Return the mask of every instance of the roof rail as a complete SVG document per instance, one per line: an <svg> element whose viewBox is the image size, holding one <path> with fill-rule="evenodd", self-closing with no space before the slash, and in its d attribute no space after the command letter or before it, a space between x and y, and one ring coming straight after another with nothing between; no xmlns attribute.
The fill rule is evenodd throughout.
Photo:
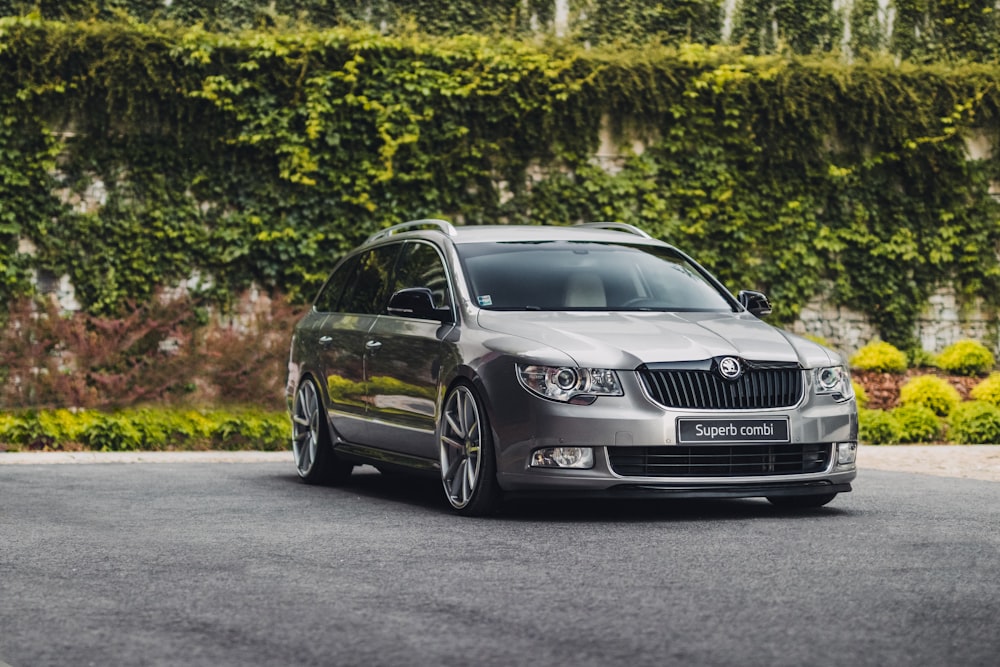
<svg viewBox="0 0 1000 667"><path fill-rule="evenodd" d="M379 231L369 236L365 243L369 243L379 239L386 238L405 231L430 227L436 229L449 236L457 236L457 231L451 223L438 219L422 219L420 220L414 220L394 225Z"/></svg>
<svg viewBox="0 0 1000 667"><path fill-rule="evenodd" d="M588 228L620 231L630 233L648 239L653 239L650 235L641 229L633 225L619 222L588 222L586 223L578 223L574 226L588 227Z"/></svg>

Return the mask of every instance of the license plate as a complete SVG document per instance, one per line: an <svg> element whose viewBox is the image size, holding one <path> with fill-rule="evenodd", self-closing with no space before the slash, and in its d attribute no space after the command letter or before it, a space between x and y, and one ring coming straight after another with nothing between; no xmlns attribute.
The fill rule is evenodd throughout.
<svg viewBox="0 0 1000 667"><path fill-rule="evenodd" d="M719 444L734 443L785 443L790 442L788 417L777 417L768 419L705 419L683 418L678 419L678 442L683 443Z"/></svg>

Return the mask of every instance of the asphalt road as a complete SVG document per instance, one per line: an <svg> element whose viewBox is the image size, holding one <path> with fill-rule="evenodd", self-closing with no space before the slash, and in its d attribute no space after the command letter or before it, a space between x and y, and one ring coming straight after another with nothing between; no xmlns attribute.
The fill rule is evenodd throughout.
<svg viewBox="0 0 1000 667"><path fill-rule="evenodd" d="M55 665L777 665L998 665L1000 647L1000 483L863 469L853 493L840 496L831 506L805 514L783 513L757 500L718 502L551 502L514 505L500 518L468 519L450 515L435 483L406 483L365 469L344 489L308 487L297 482L288 463L166 463L0 466L0 662L16 667Z"/></svg>

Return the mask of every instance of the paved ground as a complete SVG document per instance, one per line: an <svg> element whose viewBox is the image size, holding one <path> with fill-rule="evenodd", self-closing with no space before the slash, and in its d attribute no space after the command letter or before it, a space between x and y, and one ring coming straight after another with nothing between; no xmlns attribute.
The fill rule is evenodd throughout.
<svg viewBox="0 0 1000 667"><path fill-rule="evenodd" d="M859 456L859 467L864 468L916 473L992 481L1000 481L1000 445L908 445L906 446L862 446Z"/></svg>
<svg viewBox="0 0 1000 667"><path fill-rule="evenodd" d="M786 512L758 499L719 502L570 500L513 503L500 517L476 519L453 516L434 479L405 482L368 468L341 488L301 485L288 455L238 455L231 460L277 457L273 462L219 463L181 462L229 455L132 455L162 462L49 465L0 465L0 661L15 667L330 667L510 667L660 667L664 665L766 667L997 667L1000 653L1000 532L997 527L1000 487L996 482L864 469L855 490L812 512ZM63 459L32 454L34 461ZM912 459L914 450L892 450Z"/></svg>
<svg viewBox="0 0 1000 667"><path fill-rule="evenodd" d="M874 469L993 481L1000 481L1000 445L908 445L904 446L862 446L859 457L859 466L863 469ZM213 451L209 452L50 452L0 453L0 464L85 463L219 462L265 462L286 461L291 465L290 452L229 452Z"/></svg>

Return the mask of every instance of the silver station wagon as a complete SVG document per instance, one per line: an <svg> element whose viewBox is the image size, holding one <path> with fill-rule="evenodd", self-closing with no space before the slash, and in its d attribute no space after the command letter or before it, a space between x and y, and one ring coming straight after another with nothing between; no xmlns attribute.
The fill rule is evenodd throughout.
<svg viewBox="0 0 1000 667"><path fill-rule="evenodd" d="M745 290L736 297L685 253L621 222L568 226L455 226L440 220L420 220L382 230L338 262L307 313L293 329L286 396L292 420L292 447L299 476L308 483L344 483L355 465L370 464L383 471L410 471L440 477L450 507L461 514L480 515L496 512L505 498L541 494L699 498L763 497L778 506L817 507L850 490L856 474L857 408L845 363L837 353L760 321L772 308L764 294Z"/></svg>

